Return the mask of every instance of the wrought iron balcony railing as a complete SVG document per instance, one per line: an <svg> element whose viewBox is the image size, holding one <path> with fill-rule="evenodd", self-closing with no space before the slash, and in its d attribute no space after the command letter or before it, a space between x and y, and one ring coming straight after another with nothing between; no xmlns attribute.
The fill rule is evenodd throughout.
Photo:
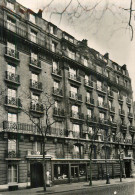
<svg viewBox="0 0 135 195"><path fill-rule="evenodd" d="M78 101L82 101L82 95L78 93L76 93L72 91L70 91L69 95L71 96L69 97Z"/></svg>
<svg viewBox="0 0 135 195"><path fill-rule="evenodd" d="M19 84L20 84L20 76L16 74L6 71L5 74L5 79L11 82L13 82Z"/></svg>
<svg viewBox="0 0 135 195"><path fill-rule="evenodd" d="M30 105L30 110L33 111L43 113L44 111L44 109L43 104L37 103L35 103L31 102Z"/></svg>
<svg viewBox="0 0 135 195"><path fill-rule="evenodd" d="M7 96L5 98L5 104L7 105L14 106L18 108L21 108L22 107L21 100L18 98Z"/></svg>
<svg viewBox="0 0 135 195"><path fill-rule="evenodd" d="M64 129L54 128L52 127L47 130L47 134L48 136L59 137L65 137L65 130Z"/></svg>
<svg viewBox="0 0 135 195"><path fill-rule="evenodd" d="M57 96L63 96L63 92L62 89L57 88L53 87L53 94Z"/></svg>
<svg viewBox="0 0 135 195"><path fill-rule="evenodd" d="M14 58L18 60L19 60L19 52L16 50L9 47L6 47L6 51L5 54L9 57Z"/></svg>
<svg viewBox="0 0 135 195"><path fill-rule="evenodd" d="M71 117L75 119L85 120L84 119L84 114L79 112L73 111L71 111Z"/></svg>
<svg viewBox="0 0 135 195"><path fill-rule="evenodd" d="M107 91L106 87L98 85L97 86L97 90L102 92L104 93L108 92Z"/></svg>
<svg viewBox="0 0 135 195"><path fill-rule="evenodd" d="M92 81L85 79L84 81L84 85L89 87L92 88L93 88L93 81Z"/></svg>
<svg viewBox="0 0 135 195"><path fill-rule="evenodd" d="M81 83L81 77L77 75L70 72L67 74L69 75L69 79L76 81Z"/></svg>
<svg viewBox="0 0 135 195"><path fill-rule="evenodd" d="M91 104L94 105L94 99L87 97L86 98L86 102L87 104Z"/></svg>
<svg viewBox="0 0 135 195"><path fill-rule="evenodd" d="M6 153L6 156L4 157L12 159L19 158L20 158L20 151L10 150L9 149Z"/></svg>
<svg viewBox="0 0 135 195"><path fill-rule="evenodd" d="M42 91L42 83L37 81L35 81L31 79L30 80L30 87L34 89Z"/></svg>
<svg viewBox="0 0 135 195"><path fill-rule="evenodd" d="M52 73L59 76L62 76L61 71L61 69L52 69Z"/></svg>
<svg viewBox="0 0 135 195"><path fill-rule="evenodd" d="M38 59L31 57L30 58L30 64L38 68L41 68L41 61L38 60Z"/></svg>
<svg viewBox="0 0 135 195"><path fill-rule="evenodd" d="M108 104L104 102L97 101L98 107L106 109L108 109Z"/></svg>
<svg viewBox="0 0 135 195"><path fill-rule="evenodd" d="M56 108L56 106L53 110L53 114L56 116L65 117L65 113L64 109Z"/></svg>

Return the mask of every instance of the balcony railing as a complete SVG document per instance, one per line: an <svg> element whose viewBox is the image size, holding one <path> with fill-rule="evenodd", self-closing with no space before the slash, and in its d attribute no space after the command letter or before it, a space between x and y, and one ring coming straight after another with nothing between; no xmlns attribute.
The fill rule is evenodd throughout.
<svg viewBox="0 0 135 195"><path fill-rule="evenodd" d="M61 96L62 97L63 96L63 92L62 89L57 88L53 87L53 94L57 96Z"/></svg>
<svg viewBox="0 0 135 195"><path fill-rule="evenodd" d="M27 156L37 156L42 155L42 152L41 151L29 150L27 152Z"/></svg>
<svg viewBox="0 0 135 195"><path fill-rule="evenodd" d="M19 60L19 52L16 50L9 47L6 47L6 51L5 54L9 57L14 58L18 60Z"/></svg>
<svg viewBox="0 0 135 195"><path fill-rule="evenodd" d="M86 102L87 104L91 104L94 105L94 99L87 97L86 98Z"/></svg>
<svg viewBox="0 0 135 195"><path fill-rule="evenodd" d="M84 114L79 112L73 111L71 111L71 117L75 119L85 120L84 119Z"/></svg>
<svg viewBox="0 0 135 195"><path fill-rule="evenodd" d="M133 113L129 112L128 111L128 116L129 118L133 118Z"/></svg>
<svg viewBox="0 0 135 195"><path fill-rule="evenodd" d="M61 69L52 69L52 74L59 75L57 76L62 76L61 71Z"/></svg>
<svg viewBox="0 0 135 195"><path fill-rule="evenodd" d="M69 79L74 80L72 81L76 81L80 83L81 83L81 77L70 72L67 74L69 75Z"/></svg>
<svg viewBox="0 0 135 195"><path fill-rule="evenodd" d="M126 103L130 105L131 104L131 100L132 99L128 98L126 99Z"/></svg>
<svg viewBox="0 0 135 195"><path fill-rule="evenodd" d="M41 68L41 61L38 60L38 59L31 57L30 58L30 64L36 67L37 68Z"/></svg>
<svg viewBox="0 0 135 195"><path fill-rule="evenodd" d="M114 95L113 91L109 90L108 92L108 96L111 97L115 96Z"/></svg>
<svg viewBox="0 0 135 195"><path fill-rule="evenodd" d="M31 79L30 80L30 87L34 89L42 91L42 83L37 81L35 81Z"/></svg>
<svg viewBox="0 0 135 195"><path fill-rule="evenodd" d="M47 134L48 136L52 136L57 137L55 136L60 137L65 137L65 130L63 129L55 128L51 127L51 128L47 130Z"/></svg>
<svg viewBox="0 0 135 195"><path fill-rule="evenodd" d="M105 93L107 92L107 89L103 86L97 85L97 90L102 92Z"/></svg>
<svg viewBox="0 0 135 195"><path fill-rule="evenodd" d="M7 96L5 98L5 104L11 106L15 106L17 108L21 108L22 107L21 100L18 98Z"/></svg>
<svg viewBox="0 0 135 195"><path fill-rule="evenodd" d="M12 159L13 158L20 158L20 151L19 151L10 150L6 152L6 156L4 157Z"/></svg>
<svg viewBox="0 0 135 195"><path fill-rule="evenodd" d="M87 122L94 122L94 123L98 121L98 119L97 118L93 116L87 115Z"/></svg>
<svg viewBox="0 0 135 195"><path fill-rule="evenodd" d="M54 108L53 111L53 115L61 117L65 117L65 113L64 109L56 108Z"/></svg>
<svg viewBox="0 0 135 195"><path fill-rule="evenodd" d="M16 74L6 71L5 74L5 79L12 82L19 84L20 84L20 76Z"/></svg>
<svg viewBox="0 0 135 195"><path fill-rule="evenodd" d="M93 81L87 80L85 78L84 82L85 86L92 88L93 88Z"/></svg>
<svg viewBox="0 0 135 195"><path fill-rule="evenodd" d="M69 92L70 98L74 99L78 101L82 101L82 95L74 92L72 91Z"/></svg>
<svg viewBox="0 0 135 195"><path fill-rule="evenodd" d="M97 101L98 107L106 109L108 109L108 104L103 102Z"/></svg>
<svg viewBox="0 0 135 195"><path fill-rule="evenodd" d="M123 101L123 96L122 95L118 95L118 99L119 101Z"/></svg>
<svg viewBox="0 0 135 195"><path fill-rule="evenodd" d="M121 109L119 109L119 114L125 116L125 111Z"/></svg>
<svg viewBox="0 0 135 195"><path fill-rule="evenodd" d="M44 111L44 109L43 104L37 103L35 103L31 102L30 105L30 110L33 111L43 113Z"/></svg>

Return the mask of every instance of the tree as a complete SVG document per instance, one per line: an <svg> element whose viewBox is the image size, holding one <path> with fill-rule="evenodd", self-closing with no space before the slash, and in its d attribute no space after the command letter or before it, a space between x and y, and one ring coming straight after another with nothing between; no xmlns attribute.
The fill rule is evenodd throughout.
<svg viewBox="0 0 135 195"><path fill-rule="evenodd" d="M46 152L46 146L47 138L46 140L47 134L48 134L50 130L52 125L56 122L56 120L52 120L51 113L50 113L54 106L55 102L52 98L51 96L46 93L43 93L44 97L42 100L38 101L30 96L27 98L29 98L31 102L30 101L30 106L22 107L22 111L27 115L32 123L35 127L37 131L37 133L41 135L42 137L42 141L43 159L43 186L45 192L46 190L46 162L45 158ZM41 115L37 117L37 116L33 114L32 110L36 110L42 113Z"/></svg>

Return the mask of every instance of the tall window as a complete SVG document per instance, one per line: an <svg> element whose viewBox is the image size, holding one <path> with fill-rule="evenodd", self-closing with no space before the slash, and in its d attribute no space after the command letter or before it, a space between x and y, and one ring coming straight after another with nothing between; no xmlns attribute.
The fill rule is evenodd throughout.
<svg viewBox="0 0 135 195"><path fill-rule="evenodd" d="M68 49L68 53L70 58L73 59L75 59L75 52L71 51L73 50Z"/></svg>
<svg viewBox="0 0 135 195"><path fill-rule="evenodd" d="M87 114L90 118L92 115L92 110L91 109L87 109Z"/></svg>
<svg viewBox="0 0 135 195"><path fill-rule="evenodd" d="M16 21L9 17L7 17L7 28L12 31L15 32L16 28Z"/></svg>
<svg viewBox="0 0 135 195"><path fill-rule="evenodd" d="M72 105L72 112L76 114L78 113L79 109L79 107L75 105Z"/></svg>
<svg viewBox="0 0 135 195"><path fill-rule="evenodd" d="M110 100L108 101L109 105L109 108L112 108L112 101Z"/></svg>
<svg viewBox="0 0 135 195"><path fill-rule="evenodd" d="M119 76L116 76L116 82L119 83Z"/></svg>
<svg viewBox="0 0 135 195"><path fill-rule="evenodd" d="M54 61L53 62L53 72L55 73L56 72L57 74L58 70L58 62Z"/></svg>
<svg viewBox="0 0 135 195"><path fill-rule="evenodd" d="M39 101L39 96L37 95L32 94L32 102L33 104L37 104Z"/></svg>
<svg viewBox="0 0 135 195"><path fill-rule="evenodd" d="M12 165L8 165L8 183L14 183L18 182L18 178L17 169L17 165L15 164L10 164Z"/></svg>
<svg viewBox="0 0 135 195"><path fill-rule="evenodd" d="M100 96L98 96L98 98L99 106L103 106L104 98Z"/></svg>
<svg viewBox="0 0 135 195"><path fill-rule="evenodd" d="M51 25L50 26L50 33L56 36L57 34L57 28L55 26Z"/></svg>
<svg viewBox="0 0 135 195"><path fill-rule="evenodd" d="M59 89L59 82L54 81L54 87L55 89Z"/></svg>
<svg viewBox="0 0 135 195"><path fill-rule="evenodd" d="M7 71L10 73L15 74L16 70L17 69L13 66L9 64L7 66Z"/></svg>
<svg viewBox="0 0 135 195"><path fill-rule="evenodd" d="M37 54L36 54L33 52L31 52L31 63L33 64L37 64Z"/></svg>
<svg viewBox="0 0 135 195"><path fill-rule="evenodd" d="M52 43L52 51L55 52L56 52L57 43L53 42Z"/></svg>
<svg viewBox="0 0 135 195"><path fill-rule="evenodd" d="M32 80L32 81L37 82L38 82L38 75L33 73L31 74Z"/></svg>
<svg viewBox="0 0 135 195"><path fill-rule="evenodd" d="M29 21L30 21L35 24L35 16L32 14L30 14L29 17Z"/></svg>
<svg viewBox="0 0 135 195"><path fill-rule="evenodd" d="M87 101L90 101L91 95L91 93L89 92L86 93Z"/></svg>
<svg viewBox="0 0 135 195"><path fill-rule="evenodd" d="M73 137L80 137L80 125L76 124L73 124Z"/></svg>
<svg viewBox="0 0 135 195"><path fill-rule="evenodd" d="M105 114L101 112L99 114L101 120L104 120L105 118Z"/></svg>
<svg viewBox="0 0 135 195"><path fill-rule="evenodd" d="M8 121L11 122L15 122L16 124L17 120L17 114L12 113L8 113Z"/></svg>
<svg viewBox="0 0 135 195"><path fill-rule="evenodd" d="M101 90L102 89L102 85L101 81L98 81L97 79L97 88Z"/></svg>
<svg viewBox="0 0 135 195"><path fill-rule="evenodd" d="M7 47L14 51L15 51L15 45L13 43L9 42L7 42Z"/></svg>
<svg viewBox="0 0 135 195"><path fill-rule="evenodd" d="M16 94L17 94L16 90L8 88L8 97L11 97L16 98Z"/></svg>
<svg viewBox="0 0 135 195"><path fill-rule="evenodd" d="M8 139L8 152L13 151L16 153L16 140L14 139Z"/></svg>
<svg viewBox="0 0 135 195"><path fill-rule="evenodd" d="M88 60L84 57L82 57L83 62L85 66L88 66Z"/></svg>
<svg viewBox="0 0 135 195"><path fill-rule="evenodd" d="M85 75L85 81L88 82L89 80L89 76L87 75Z"/></svg>
<svg viewBox="0 0 135 195"><path fill-rule="evenodd" d="M31 41L35 43L37 42L37 32L35 32L35 31L31 29L30 34Z"/></svg>

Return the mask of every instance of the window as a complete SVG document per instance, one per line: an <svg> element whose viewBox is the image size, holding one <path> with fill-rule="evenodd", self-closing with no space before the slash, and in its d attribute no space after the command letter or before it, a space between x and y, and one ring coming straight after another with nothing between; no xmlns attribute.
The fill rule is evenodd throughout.
<svg viewBox="0 0 135 195"><path fill-rule="evenodd" d="M15 51L15 45L13 43L9 42L7 42L7 47Z"/></svg>
<svg viewBox="0 0 135 195"><path fill-rule="evenodd" d="M7 66L7 71L10 73L15 74L16 70L17 69L13 66L9 64Z"/></svg>
<svg viewBox="0 0 135 195"><path fill-rule="evenodd" d="M122 106L123 108L122 104L119 104L119 109L122 110Z"/></svg>
<svg viewBox="0 0 135 195"><path fill-rule="evenodd" d="M31 74L32 78L32 81L37 82L38 82L38 75L33 73Z"/></svg>
<svg viewBox="0 0 135 195"><path fill-rule="evenodd" d="M37 32L35 32L35 31L31 29L30 34L31 41L35 43L37 42Z"/></svg>
<svg viewBox="0 0 135 195"><path fill-rule="evenodd" d="M7 8L8 8L13 11L14 11L14 4L8 1L7 2Z"/></svg>
<svg viewBox="0 0 135 195"><path fill-rule="evenodd" d="M8 121L11 122L16 123L17 121L17 114L12 113L8 113Z"/></svg>
<svg viewBox="0 0 135 195"><path fill-rule="evenodd" d="M13 151L16 153L16 140L14 139L8 139L8 152Z"/></svg>
<svg viewBox="0 0 135 195"><path fill-rule="evenodd" d="M119 83L119 76L116 76L116 82Z"/></svg>
<svg viewBox="0 0 135 195"><path fill-rule="evenodd" d="M16 21L9 17L7 17L7 28L12 31L15 32L16 28Z"/></svg>
<svg viewBox="0 0 135 195"><path fill-rule="evenodd" d="M73 158L83 158L83 155L84 151L83 153L84 149L82 145L74 145L73 148Z"/></svg>
<svg viewBox="0 0 135 195"><path fill-rule="evenodd" d="M126 88L128 85L128 81L126 80L124 80L124 84Z"/></svg>
<svg viewBox="0 0 135 195"><path fill-rule="evenodd" d="M74 52L69 49L68 48L68 52L69 58L74 59L75 59L75 52Z"/></svg>
<svg viewBox="0 0 135 195"><path fill-rule="evenodd" d="M73 137L80 137L80 125L76 124L73 124Z"/></svg>
<svg viewBox="0 0 135 195"><path fill-rule="evenodd" d="M77 98L77 94L78 90L76 87L71 86L71 95L70 93L71 98L75 98L73 99Z"/></svg>
<svg viewBox="0 0 135 195"><path fill-rule="evenodd" d="M97 80L97 88L101 90L102 88L102 83L101 82Z"/></svg>
<svg viewBox="0 0 135 195"><path fill-rule="evenodd" d="M16 164L12 165L14 164L10 165L8 165L8 183L13 183L18 182L18 178L17 169L17 165Z"/></svg>
<svg viewBox="0 0 135 195"><path fill-rule="evenodd" d="M73 105L72 106L72 111L76 113L78 113L79 108L77 107L79 106Z"/></svg>
<svg viewBox="0 0 135 195"><path fill-rule="evenodd" d="M58 71L58 62L54 61L53 62L53 71L54 73Z"/></svg>
<svg viewBox="0 0 135 195"><path fill-rule="evenodd" d="M109 105L109 108L112 108L112 101L110 100L108 101Z"/></svg>
<svg viewBox="0 0 135 195"><path fill-rule="evenodd" d="M56 52L57 43L53 42L52 43L52 51L55 52Z"/></svg>
<svg viewBox="0 0 135 195"><path fill-rule="evenodd" d="M88 60L85 58L83 58L84 65L87 66L88 66Z"/></svg>
<svg viewBox="0 0 135 195"><path fill-rule="evenodd" d="M87 100L90 100L91 95L90 92L87 92Z"/></svg>
<svg viewBox="0 0 135 195"><path fill-rule="evenodd" d="M88 84L89 78L89 76L87 75L85 75L85 80Z"/></svg>
<svg viewBox="0 0 135 195"><path fill-rule="evenodd" d="M50 25L50 33L56 36L57 34L57 27Z"/></svg>
<svg viewBox="0 0 135 195"><path fill-rule="evenodd" d="M110 115L110 121L113 122L114 118L114 116Z"/></svg>
<svg viewBox="0 0 135 195"><path fill-rule="evenodd" d="M39 96L37 95L32 94L32 102L33 104L37 104L39 101Z"/></svg>
<svg viewBox="0 0 135 195"><path fill-rule="evenodd" d="M58 101L55 101L54 103L54 107L57 108L59 107L59 105Z"/></svg>
<svg viewBox="0 0 135 195"><path fill-rule="evenodd" d="M29 14L29 21L30 21L35 24L35 16L33 14Z"/></svg>
<svg viewBox="0 0 135 195"><path fill-rule="evenodd" d="M69 68L69 72L70 78L75 79L76 79L77 73L77 71L75 69L71 68Z"/></svg>
<svg viewBox="0 0 135 195"><path fill-rule="evenodd" d="M17 91L13 89L8 88L8 97L12 97L16 98Z"/></svg>
<svg viewBox="0 0 135 195"><path fill-rule="evenodd" d="M87 114L90 118L92 115L92 110L91 109L87 109Z"/></svg>
<svg viewBox="0 0 135 195"><path fill-rule="evenodd" d="M36 54L33 52L31 52L31 58L35 59L36 61L37 59L37 54Z"/></svg>
<svg viewBox="0 0 135 195"><path fill-rule="evenodd" d="M100 96L98 96L99 107L100 106L102 106L104 101L104 98Z"/></svg>
<svg viewBox="0 0 135 195"><path fill-rule="evenodd" d="M91 136L93 133L93 128L92 127L88 127L88 132Z"/></svg>
<svg viewBox="0 0 135 195"><path fill-rule="evenodd" d="M54 87L55 89L59 89L59 83L55 81L54 82Z"/></svg>
<svg viewBox="0 0 135 195"><path fill-rule="evenodd" d="M100 119L104 119L103 120L105 119L105 114L101 112L99 113Z"/></svg>

